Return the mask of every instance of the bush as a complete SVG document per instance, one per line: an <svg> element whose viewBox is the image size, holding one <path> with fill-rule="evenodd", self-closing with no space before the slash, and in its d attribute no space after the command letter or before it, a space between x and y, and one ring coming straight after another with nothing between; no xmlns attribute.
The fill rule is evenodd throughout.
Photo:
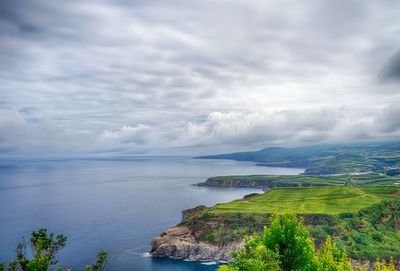
<svg viewBox="0 0 400 271"><path fill-rule="evenodd" d="M351 263L346 253L338 248L336 244L332 242L331 238L328 236L325 242L324 246L322 246L318 253L318 270L325 271L351 271L352 269Z"/></svg>
<svg viewBox="0 0 400 271"><path fill-rule="evenodd" d="M396 269L392 257L390 261L387 265L385 261L383 261L377 260L375 264L375 271L396 271Z"/></svg>

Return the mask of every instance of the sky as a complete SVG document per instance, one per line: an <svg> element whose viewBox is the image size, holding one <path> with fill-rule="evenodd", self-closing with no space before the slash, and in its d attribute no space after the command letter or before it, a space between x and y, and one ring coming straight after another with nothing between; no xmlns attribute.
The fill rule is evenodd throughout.
<svg viewBox="0 0 400 271"><path fill-rule="evenodd" d="M192 0L109 0L64 1L44 0L0 0L0 155L6 156L178 154L192 155L258 149L268 146L295 146L399 139L400 133L400 0L339 0L335 1L281 0Z"/></svg>

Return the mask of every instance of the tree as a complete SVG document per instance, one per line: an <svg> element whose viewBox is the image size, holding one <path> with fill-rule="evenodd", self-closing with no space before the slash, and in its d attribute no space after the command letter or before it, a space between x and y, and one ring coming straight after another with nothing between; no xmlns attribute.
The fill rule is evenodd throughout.
<svg viewBox="0 0 400 271"><path fill-rule="evenodd" d="M261 236L255 236L250 240L246 239L244 247L238 252L234 252L233 256L235 260L233 263L228 266L224 266L220 267L219 271L228 271L232 270L249 271L270 271L281 270L280 268L279 255L268 249L267 249L263 243L263 240Z"/></svg>
<svg viewBox="0 0 400 271"><path fill-rule="evenodd" d="M218 271L321 271L353 271L351 262L346 253L337 247L329 236L319 251L315 251L313 243L309 236L308 230L304 227L302 219L298 219L295 213L287 212L289 213L280 214L273 216L270 227L265 227L264 231L262 235L256 235L251 238L246 238L244 247L238 252L233 252L234 261L230 264L219 267ZM388 265L378 261L376 265L376 271L395 271L393 261Z"/></svg>
<svg viewBox="0 0 400 271"><path fill-rule="evenodd" d="M50 268L58 263L57 255L60 250L65 247L67 237L61 234L59 235L49 234L46 229L43 228L33 232L29 242L23 241L17 245L16 254L16 258L13 260L6 266L0 262L0 271L48 271ZM94 265L93 264L93 271L106 271L108 260L108 253L102 250L97 253L97 259ZM88 271L92 270L90 265L85 268ZM30 247L32 253L27 253L28 246ZM63 269L59 267L57 270L61 271ZM28 255L33 255L30 259ZM68 271L72 271L70 268Z"/></svg>
<svg viewBox="0 0 400 271"><path fill-rule="evenodd" d="M29 244L33 258L29 260L26 252L28 244L25 239L17 245L16 254L16 259L10 262L10 270L23 271L44 271L48 270L51 265L54 265L58 263L57 256L58 251L64 248L67 238L67 237L61 234L56 236L52 233L48 235L47 230L42 228L37 231L33 231Z"/></svg>
<svg viewBox="0 0 400 271"><path fill-rule="evenodd" d="M309 237L309 231L304 227L302 219L297 219L296 213L290 212L283 214L278 214L273 217L270 227L265 227L263 237L263 242L267 249L271 250L279 255L279 260L281 263L281 269L284 271L299 270L305 270L309 271L317 269L314 255L315 253L313 243Z"/></svg>
<svg viewBox="0 0 400 271"><path fill-rule="evenodd" d="M93 266L93 271L104 271L107 269L108 259L108 254L106 251L100 250L97 254L97 258L95 263Z"/></svg>
<svg viewBox="0 0 400 271"><path fill-rule="evenodd" d="M323 247L319 250L318 255L318 269L322 271L351 271L352 267L351 263L346 253L338 248L336 244L332 242L330 236L328 236Z"/></svg>
<svg viewBox="0 0 400 271"><path fill-rule="evenodd" d="M245 244L243 249L237 253L233 254L235 261L227 266L220 267L219 271L229 270L248 271L268 271L276 270L289 271L294 270L303 271L308 271L317 270L317 265L313 243L309 237L309 233L303 225L302 220L298 219L295 213L290 212L283 214L278 214L273 217L270 227L265 227L263 234L260 236L254 236L249 240L245 240Z"/></svg>

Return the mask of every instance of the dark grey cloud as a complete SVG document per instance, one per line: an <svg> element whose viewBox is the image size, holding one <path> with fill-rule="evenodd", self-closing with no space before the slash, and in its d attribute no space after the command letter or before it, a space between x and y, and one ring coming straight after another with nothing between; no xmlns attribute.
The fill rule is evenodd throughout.
<svg viewBox="0 0 400 271"><path fill-rule="evenodd" d="M387 82L390 81L400 82L400 49L398 52L391 57L385 65L380 75L382 80Z"/></svg>
<svg viewBox="0 0 400 271"><path fill-rule="evenodd" d="M381 67L385 65L382 75L385 80L398 80L398 56L392 57L400 43L399 3L394 1L311 1L268 1L254 0L214 1L208 0L172 1L86 1L16 0L0 2L0 103L1 109L0 128L0 148L12 153L71 152L147 152L193 150L206 152L210 149L285 144L299 144L392 138L397 136L399 123L394 120L400 96L394 85L375 82Z"/></svg>
<svg viewBox="0 0 400 271"><path fill-rule="evenodd" d="M400 131L400 103L396 103L398 104L392 104L388 106L383 109L382 114L378 115L376 119L376 124L379 129L385 133L395 133Z"/></svg>

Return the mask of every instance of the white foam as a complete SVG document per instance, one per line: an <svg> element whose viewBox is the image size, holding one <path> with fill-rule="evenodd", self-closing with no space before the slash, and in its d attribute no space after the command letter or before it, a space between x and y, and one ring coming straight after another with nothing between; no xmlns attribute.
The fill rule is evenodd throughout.
<svg viewBox="0 0 400 271"><path fill-rule="evenodd" d="M202 265L215 265L218 263L214 261L209 261L211 262L201 262Z"/></svg>

